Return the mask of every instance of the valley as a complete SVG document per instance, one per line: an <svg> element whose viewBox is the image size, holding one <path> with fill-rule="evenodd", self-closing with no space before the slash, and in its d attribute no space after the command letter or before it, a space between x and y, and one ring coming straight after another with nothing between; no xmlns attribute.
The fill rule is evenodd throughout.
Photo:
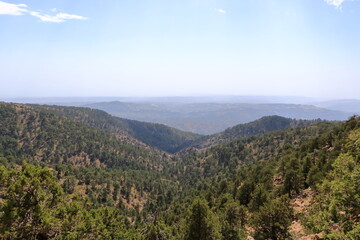
<svg viewBox="0 0 360 240"><path fill-rule="evenodd" d="M158 123L164 124L179 129L205 135L213 134L221 132L228 128L239 124L251 122L265 116L277 115L288 118L303 119L311 120L319 118L329 120L345 120L353 114L336 110L331 110L310 105L292 104L278 104L274 103L270 104L260 103L197 103L175 102L148 102L103 102L90 104L85 106L90 108L103 110L114 116L142 121Z"/></svg>
<svg viewBox="0 0 360 240"><path fill-rule="evenodd" d="M314 120L298 120L275 116L264 117L250 123L238 125L216 134L207 136L185 132L163 125L124 119L112 116L102 111L81 107L73 107L0 103L0 177L2 182L0 200L0 236L5 239L19 238L66 239L245 239L251 236L256 239L283 239L292 237L298 239L317 235L324 237L340 236L342 238L357 239L360 221L357 217L359 203L358 174L360 150L359 139L360 120L357 116L343 122ZM312 192L311 204L300 204L302 195ZM333 222L332 228L327 225L329 221ZM340 188L328 188L334 184Z"/></svg>

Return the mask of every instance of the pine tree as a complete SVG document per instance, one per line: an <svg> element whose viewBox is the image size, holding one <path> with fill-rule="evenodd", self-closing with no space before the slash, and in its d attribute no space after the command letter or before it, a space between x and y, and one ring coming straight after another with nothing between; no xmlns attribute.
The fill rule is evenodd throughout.
<svg viewBox="0 0 360 240"><path fill-rule="evenodd" d="M214 219L206 201L207 200L195 199L192 205L190 210L190 214L187 221L187 227L185 235L185 240L213 240L219 238L218 233L215 228Z"/></svg>
<svg viewBox="0 0 360 240"><path fill-rule="evenodd" d="M222 227L221 231L222 237L223 240L237 240L246 239L245 231L244 231L243 227L245 226L246 222L246 216L247 212L244 206L239 206L235 203L231 203L227 206L225 215L223 220L222 221Z"/></svg>
<svg viewBox="0 0 360 240"><path fill-rule="evenodd" d="M253 224L255 231L255 239L270 239L274 240L285 239L289 236L288 229L292 221L293 211L287 198L283 196L281 198L267 202L264 206L260 207L259 211L254 214L253 219Z"/></svg>
<svg viewBox="0 0 360 240"><path fill-rule="evenodd" d="M61 187L57 184L56 179L50 170L26 164L23 164L21 170L6 171L4 167L0 169L0 181L2 186L5 191L5 201L1 206L0 212L4 212L0 216L0 234L6 239L46 239L55 236L60 227L61 221L55 217L54 211L61 203L61 198L63 194Z"/></svg>

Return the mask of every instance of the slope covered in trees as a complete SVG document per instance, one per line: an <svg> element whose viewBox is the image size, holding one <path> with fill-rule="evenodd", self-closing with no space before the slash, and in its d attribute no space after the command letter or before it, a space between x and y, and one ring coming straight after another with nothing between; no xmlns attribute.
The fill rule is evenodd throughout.
<svg viewBox="0 0 360 240"><path fill-rule="evenodd" d="M185 151L190 149L188 148L202 149L226 143L230 142L237 139L249 136L253 136L273 131L302 126L307 126L315 124L321 121L320 119L316 120L299 120L282 117L274 115L276 116L269 116L263 117L255 121L248 123L236 125L236 126L229 128L222 132L215 134L203 137L199 139L194 141L192 145L187 148L183 150Z"/></svg>
<svg viewBox="0 0 360 240"><path fill-rule="evenodd" d="M38 162L51 163L71 163L72 165L91 166L105 166L109 167L118 166L125 169L129 166L140 169L150 165L154 168L161 168L162 158L161 154L149 148L145 148L139 145L135 145L130 141L119 139L114 135L97 129L75 121L60 117L48 112L38 110L28 105L0 104L1 120L1 147L11 152L12 155L23 158L32 158Z"/></svg>
<svg viewBox="0 0 360 240"><path fill-rule="evenodd" d="M125 215L135 217L137 211L143 208L146 203L156 200L159 192L163 194L165 188L175 192L177 188L161 169L168 169L167 165L171 164L169 156L165 153L137 143L110 133L54 114L47 111L41 111L28 105L8 104L0 104L0 161L2 165L11 167L21 165L23 161L33 164L39 164L53 169L59 183L66 193L78 193L83 197L88 197L89 201L96 206L110 206L130 209Z"/></svg>
<svg viewBox="0 0 360 240"><path fill-rule="evenodd" d="M240 233L251 227L254 231L246 232L258 239L277 239L300 238L290 228L294 222L298 223L304 228L304 232L312 232L328 239L358 239L360 235L359 228L360 220L358 216L360 209L359 184L359 162L360 118L355 117L342 124L324 123L319 123L317 127L302 127L284 131L278 131L253 137L238 140L225 145L210 148L207 152L189 157L185 162L186 167L184 183L194 187L183 193L176 205L171 206L171 210L164 215L167 224L178 226L191 212L186 214L186 209L190 206L193 199L200 196L210 208L208 215L214 216L212 228L223 236L216 239L229 239L224 235L229 226L226 220L229 214L234 212L234 206L239 208L236 223L246 223L242 226L235 226L232 232L237 231L236 237L230 239L246 239ZM294 211L295 199L301 196L305 190L311 190L317 195L300 213ZM183 230L177 231L177 238L181 238L182 231L186 233L186 226ZM192 180L199 176L197 181Z"/></svg>
<svg viewBox="0 0 360 240"><path fill-rule="evenodd" d="M115 117L112 116L103 111L89 108L52 106L44 105L33 105L33 107L43 110L46 110L55 114L69 118L73 120L78 121L93 127L113 133L115 133L119 136L128 138L132 138L142 142L148 145L170 153L174 153L187 146L200 137L200 135L182 131L161 124L149 123Z"/></svg>
<svg viewBox="0 0 360 240"><path fill-rule="evenodd" d="M360 239L359 169L360 155L360 117L354 117L345 122L319 122L306 126L292 126L288 129L260 133L289 123L280 119L270 122L258 131L258 135L248 136L207 148L203 151L180 155L170 155L151 148L137 140L119 137L120 133L105 124L102 130L100 122L84 124L85 120L75 121L51 110L26 105L0 104L0 239L159 239L233 239L245 239L249 236L259 239L299 239L310 234L318 234L326 239ZM297 202L306 192L313 192L310 202L299 211L296 207ZM302 234L293 231L294 222L303 228ZM240 128L233 133L242 135L244 130Z"/></svg>

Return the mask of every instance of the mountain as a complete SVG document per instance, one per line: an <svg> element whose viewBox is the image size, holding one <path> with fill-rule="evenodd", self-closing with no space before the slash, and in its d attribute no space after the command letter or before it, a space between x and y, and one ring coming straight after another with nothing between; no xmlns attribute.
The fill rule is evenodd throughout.
<svg viewBox="0 0 360 240"><path fill-rule="evenodd" d="M309 126L292 128L244 138L221 145L209 148L206 152L195 153L182 157L182 161L178 161L179 169L184 169L182 183L187 186L194 186L191 190L187 191L166 214L165 219L169 219L169 225L178 225L182 219L188 217L188 222L184 231L190 231L195 224L190 219L203 213L206 217L200 219L212 218L219 219L207 221L206 226L210 228L215 237L217 230L226 239L235 235L237 239L245 239L250 232L245 229L251 225L254 230L252 236L256 239L356 239L360 238L359 225L360 221L358 214L360 210L359 185L360 117L354 117L344 123L324 122ZM185 213L190 205L191 213ZM217 229L218 224L223 226Z"/></svg>
<svg viewBox="0 0 360 240"><path fill-rule="evenodd" d="M192 148L199 149L203 149L214 146L230 142L237 139L243 138L249 136L253 136L266 133L273 131L304 126L314 125L315 124L321 122L321 120L299 120L277 116L267 116L251 122L250 123L240 124L233 127L229 128L222 132L215 134L203 137L199 139L194 141L192 145L182 150L186 152Z"/></svg>
<svg viewBox="0 0 360 240"><path fill-rule="evenodd" d="M210 95L206 96L180 96L158 97L43 97L37 98L33 97L25 98L6 98L0 99L1 101L21 103L34 104L59 105L68 106L79 106L87 104L102 102L109 102L114 101L138 103L244 103L267 104L281 103L284 104L308 104L311 102L319 101L319 99L306 97L286 96L265 96L227 95Z"/></svg>
<svg viewBox="0 0 360 240"><path fill-rule="evenodd" d="M145 207L156 200L160 194L175 194L178 190L178 186L168 175L164 170L170 168L171 161L168 155L161 151L150 147L139 141L128 136L123 136L121 132L113 132L100 129L46 110L44 106L35 106L19 104L0 103L0 239L58 239L59 234L64 239L139 239L140 234L135 233L128 236L134 229L131 222L135 220ZM111 234L103 232L104 227L107 232L112 227ZM78 116L82 115L80 108Z"/></svg>
<svg viewBox="0 0 360 240"><path fill-rule="evenodd" d="M68 106L79 106L87 104L102 102L109 102L114 101L138 103L245 103L268 104L272 103L295 104L309 104L307 103L318 101L318 99L305 97L283 96L259 96L225 95L211 95L207 96L183 96L161 97L43 97L37 98L33 97L25 98L6 98L0 99L0 101L20 103L33 104L59 105Z"/></svg>
<svg viewBox="0 0 360 240"><path fill-rule="evenodd" d="M47 111L42 111L40 107L35 107L27 105L0 103L0 121L1 145L5 152L10 151L9 154L23 159L30 158L38 162L58 164L67 163L74 165L111 167L116 166L123 168L132 167L130 168L141 169L145 167L161 168L162 161L165 161L161 153L141 144L137 140L116 135L89 126L82 123L59 116Z"/></svg>
<svg viewBox="0 0 360 240"><path fill-rule="evenodd" d="M141 122L140 121L124 119L112 116L103 111L94 109L79 107L66 107L60 106L38 105L32 105L34 108L44 110L85 124L114 134L114 133L121 137L132 138L132 142L139 141L148 145L170 153L174 153L185 147L189 146L193 141L201 137L200 135L182 131L160 124Z"/></svg>
<svg viewBox="0 0 360 240"><path fill-rule="evenodd" d="M88 107L105 111L112 115L120 117L142 121L159 123L167 125L184 131L188 131L206 135L217 133L241 123L247 123L265 116L277 115L289 118L302 119L306 119L311 120L320 118L326 120L345 120L353 114L316 107L309 105L283 104L258 104L236 103L159 103L121 102L115 101L113 102L105 102L86 105Z"/></svg>
<svg viewBox="0 0 360 240"><path fill-rule="evenodd" d="M344 100L339 99L341 100L335 100L318 102L314 102L313 105L329 109L331 110L340 111L346 112L354 114L359 114L360 112L360 100L356 99L342 99Z"/></svg>

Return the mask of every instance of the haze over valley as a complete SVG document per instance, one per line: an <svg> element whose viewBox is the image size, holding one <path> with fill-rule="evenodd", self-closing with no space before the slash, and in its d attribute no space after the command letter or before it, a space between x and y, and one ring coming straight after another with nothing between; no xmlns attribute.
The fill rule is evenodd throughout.
<svg viewBox="0 0 360 240"><path fill-rule="evenodd" d="M332 120L346 120L351 116L360 113L359 104L360 100L338 100L315 102L315 99L302 97L248 96L200 96L196 97L146 97L140 98L132 97L119 97L55 98L43 98L7 99L7 101L53 105L79 106L102 110L116 117L148 122L164 124L181 130L206 135L217 133L241 123L247 123L258 119L265 116L277 115L289 118L313 120L315 119Z"/></svg>

